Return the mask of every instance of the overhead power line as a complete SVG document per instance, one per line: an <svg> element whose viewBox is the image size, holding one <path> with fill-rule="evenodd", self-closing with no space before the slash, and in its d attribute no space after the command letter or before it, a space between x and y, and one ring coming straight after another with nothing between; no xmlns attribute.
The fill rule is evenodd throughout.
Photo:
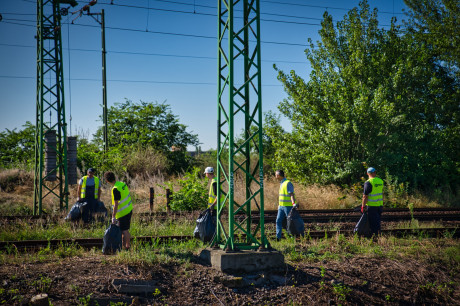
<svg viewBox="0 0 460 306"><path fill-rule="evenodd" d="M154 56L166 57L181 58L187 58L212 60L216 60L216 57L208 56L199 56L189 55L171 54L153 53L141 52L127 51L107 50L106 53L119 54L137 55ZM266 60L262 60L262 62L279 63L294 63L303 64L306 62L300 61L273 60L267 59ZM0 43L0 46L15 47L32 48L36 48L36 46L29 45L25 45L11 44ZM100 50L93 49L71 48L67 50L73 51L90 52L100 52ZM64 50L67 48L63 48Z"/></svg>
<svg viewBox="0 0 460 306"><path fill-rule="evenodd" d="M214 82L196 82L174 81L166 81L144 80L135 80L117 79L107 80L110 82L133 83L146 83L159 84L182 85L208 85L215 86L218 84ZM0 75L0 78L19 79L34 79L37 77L31 76L14 76ZM91 78L71 78L70 81L85 81L96 82L101 81L101 79ZM284 85L272 84L266 84L262 87L280 87Z"/></svg>
<svg viewBox="0 0 460 306"><path fill-rule="evenodd" d="M138 9L160 11L178 13L194 15L200 15L204 16L217 17L216 13L208 13L192 11L187 11L174 9L158 8L143 6L125 4L109 3L100 3L103 5L111 6L115 6ZM279 20L260 18L260 20L266 22L270 22L290 24L304 25L313 26L321 26L321 23L313 23L283 20ZM285 15L276 13L267 13L261 12L261 16L266 15L281 17L295 18L302 19L309 19L321 21L324 20L321 18L317 18L302 16ZM189 5L194 5L179 2L167 1L160 1L171 3ZM217 9L217 7L200 5L203 7ZM382 27L389 27L391 25L381 24ZM241 19L243 17L235 17ZM240 9L235 11L241 11ZM337 20L333 22L338 22Z"/></svg>
<svg viewBox="0 0 460 306"><path fill-rule="evenodd" d="M282 2L266 0L261 0L262 3L268 3L284 5L295 6L305 7L318 8L322 8L327 10L331 9L336 10L343 10L348 11L351 9L349 8L335 7L327 6L313 5L297 3ZM397 13L382 11L378 11L379 13L386 14L394 15L396 14L400 15L404 15L404 13ZM159 0L157 1L162 1L160 0Z"/></svg>

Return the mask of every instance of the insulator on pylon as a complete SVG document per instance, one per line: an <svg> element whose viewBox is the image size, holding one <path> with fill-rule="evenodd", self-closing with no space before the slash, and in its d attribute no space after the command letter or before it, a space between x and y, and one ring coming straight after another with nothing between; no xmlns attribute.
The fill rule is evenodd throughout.
<svg viewBox="0 0 460 306"><path fill-rule="evenodd" d="M77 176L77 137L75 136L69 136L67 140L67 156L68 160L67 179L68 184L71 185L77 184L78 177Z"/></svg>
<svg viewBox="0 0 460 306"><path fill-rule="evenodd" d="M55 181L57 178L57 171L56 167L57 163L56 148L57 143L56 134L56 130L50 130L46 132L45 137L45 180L50 181Z"/></svg>

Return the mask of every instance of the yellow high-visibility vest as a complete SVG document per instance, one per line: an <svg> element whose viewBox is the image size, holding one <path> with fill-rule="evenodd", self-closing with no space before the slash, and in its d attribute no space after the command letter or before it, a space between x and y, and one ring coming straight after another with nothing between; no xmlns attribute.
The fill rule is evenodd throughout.
<svg viewBox="0 0 460 306"><path fill-rule="evenodd" d="M116 189L120 192L121 196L120 202L119 200L116 215L116 219L118 219L130 213L133 209L132 201L131 199L129 190L126 184L122 182L116 182L113 188L112 189L112 202L113 208L115 204L114 195L113 191Z"/></svg>
<svg viewBox="0 0 460 306"><path fill-rule="evenodd" d="M383 180L377 177L375 177L368 180L368 182L370 182L372 186L372 189L371 194L368 195L368 199L367 204L369 206L383 206Z"/></svg>
<svg viewBox="0 0 460 306"><path fill-rule="evenodd" d="M86 188L87 176L85 176L84 175L83 180L81 187L81 191L80 198L82 198L82 199L86 197ZM95 199L98 199L99 180L97 177L94 177L95 187L95 191L94 193Z"/></svg>
<svg viewBox="0 0 460 306"><path fill-rule="evenodd" d="M208 203L208 209L213 204L217 196L214 192L213 187L212 187L215 182L217 185L217 179L218 178L214 177L211 182L210 189L209 188ZM221 204L223 204L225 197L224 195L221 195L220 200L221 200ZM217 205L213 207L215 208L213 209L217 209Z"/></svg>
<svg viewBox="0 0 460 306"><path fill-rule="evenodd" d="M291 197L289 193L288 194L287 186L290 181L286 179L280 186L279 193L279 206L293 206L292 202L291 201Z"/></svg>

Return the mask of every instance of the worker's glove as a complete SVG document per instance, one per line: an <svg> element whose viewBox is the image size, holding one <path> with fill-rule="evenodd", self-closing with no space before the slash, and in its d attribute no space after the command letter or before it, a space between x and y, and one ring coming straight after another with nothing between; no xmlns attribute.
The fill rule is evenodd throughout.
<svg viewBox="0 0 460 306"><path fill-rule="evenodd" d="M361 206L361 213L364 213L364 206Z"/></svg>
<svg viewBox="0 0 460 306"><path fill-rule="evenodd" d="M298 205L296 204L294 204L293 207L293 209L298 209Z"/></svg>
<svg viewBox="0 0 460 306"><path fill-rule="evenodd" d="M112 218L112 224L117 224L117 219L116 218Z"/></svg>

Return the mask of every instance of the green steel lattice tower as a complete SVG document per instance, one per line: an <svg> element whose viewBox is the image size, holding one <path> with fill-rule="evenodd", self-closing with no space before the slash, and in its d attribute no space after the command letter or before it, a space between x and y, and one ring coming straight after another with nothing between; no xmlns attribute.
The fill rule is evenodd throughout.
<svg viewBox="0 0 460 306"><path fill-rule="evenodd" d="M218 128L217 151L218 203L217 207L218 213L216 235L212 244L228 251L258 249L271 247L265 235L264 222L263 161L262 126L261 71L260 36L260 5L259 0L218 0ZM253 224L251 210L259 209L260 215L260 220L258 224ZM243 191L244 200L239 203L235 200L235 194L237 190ZM228 209L228 223L223 222L221 217L222 211ZM244 130L243 136L237 140L236 131ZM225 200L220 200L223 195Z"/></svg>
<svg viewBox="0 0 460 306"><path fill-rule="evenodd" d="M58 199L60 208L68 208L68 184L66 180L67 170L67 150L64 93L64 84L62 64L61 19L60 3L65 3L74 6L78 3L74 0L37 0L37 77L36 110L35 155L34 200L33 214L38 215L42 213L42 202L45 197L54 197ZM45 172L45 148L49 153Z"/></svg>

